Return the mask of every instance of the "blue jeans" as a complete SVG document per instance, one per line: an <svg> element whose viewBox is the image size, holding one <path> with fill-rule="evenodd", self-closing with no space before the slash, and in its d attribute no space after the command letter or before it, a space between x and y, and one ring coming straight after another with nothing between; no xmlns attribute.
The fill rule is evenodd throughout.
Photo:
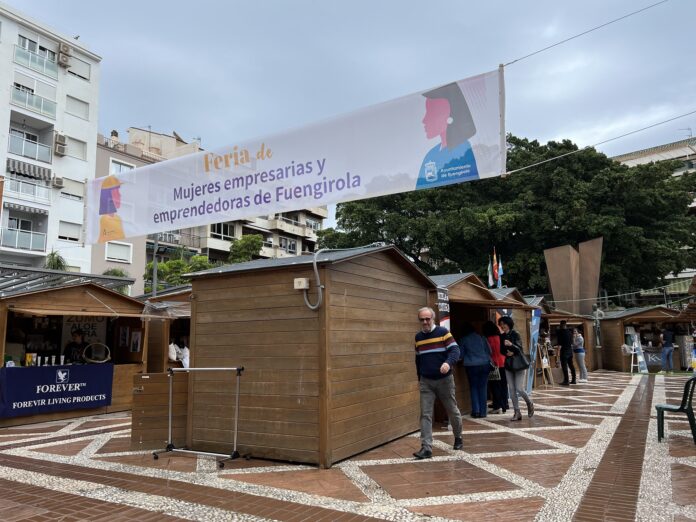
<svg viewBox="0 0 696 522"><path fill-rule="evenodd" d="M470 390L472 409L472 414L480 415L481 417L485 417L487 413L487 386L490 364L485 365L469 366L465 366L466 371L470 386Z"/></svg>
<svg viewBox="0 0 696 522"><path fill-rule="evenodd" d="M667 371L673 371L672 356L674 349L675 348L671 345L667 346L663 346L662 353L662 370Z"/></svg>

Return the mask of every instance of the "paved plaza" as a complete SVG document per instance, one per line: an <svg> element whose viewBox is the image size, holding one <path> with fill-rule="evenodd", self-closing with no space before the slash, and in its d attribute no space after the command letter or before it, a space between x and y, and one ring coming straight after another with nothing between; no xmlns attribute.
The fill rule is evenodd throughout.
<svg viewBox="0 0 696 522"><path fill-rule="evenodd" d="M150 451L130 451L130 415L119 414L0 429L0 521L154 520L280 520L284 521L433 520L520 521L543 520L696 520L696 450L685 415L666 417L666 441L657 443L654 403L678 403L687 375L647 376L595 371L589 383L568 387L543 387L532 394L538 410L534 418L510 423L509 414L464 420L464 451L451 450L452 436L445 428L437 430L433 459L417 462L410 455L419 448L418 432L338 464L329 470L280 462L238 459L219 470L210 457L177 454L153 459Z"/></svg>

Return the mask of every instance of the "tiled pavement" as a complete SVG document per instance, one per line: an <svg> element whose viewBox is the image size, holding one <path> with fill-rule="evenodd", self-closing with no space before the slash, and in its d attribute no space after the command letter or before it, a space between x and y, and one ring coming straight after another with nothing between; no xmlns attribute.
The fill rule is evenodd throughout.
<svg viewBox="0 0 696 522"><path fill-rule="evenodd" d="M637 376L595 371L587 384L534 390L537 415L512 423L505 414L465 420L464 451L451 450L452 434L443 429L436 431L433 460L414 461L410 454L420 446L417 432L327 469L256 460L235 460L220 471L211 458L176 454L153 460L150 452L129 451L130 417L121 414L0 430L0 521L145 520L282 520L286 521L431 520L494 520L498 521L549 520L696 520L696 451L685 416L667 416L665 441L657 444L654 403L678 402L686 376Z"/></svg>

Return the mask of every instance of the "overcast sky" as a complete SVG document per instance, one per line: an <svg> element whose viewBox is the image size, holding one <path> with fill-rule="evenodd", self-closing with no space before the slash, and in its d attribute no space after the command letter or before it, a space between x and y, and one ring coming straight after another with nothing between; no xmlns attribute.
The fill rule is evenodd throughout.
<svg viewBox="0 0 696 522"><path fill-rule="evenodd" d="M575 3L544 0L435 1L421 2L406 0L283 1L239 0L224 1L120 0L116 2L85 0L4 0L8 4L65 35L80 35L79 41L101 57L99 130L107 136L112 128L122 133L129 126L148 127L161 132L177 131L186 141L200 136L204 148L210 149L286 130L482 72L650 4L656 0L587 0ZM507 130L515 135L541 140L568 138L584 146L696 109L695 31L696 1L672 0L663 4L506 68ZM611 156L689 137L689 127L696 136L696 114L598 148Z"/></svg>

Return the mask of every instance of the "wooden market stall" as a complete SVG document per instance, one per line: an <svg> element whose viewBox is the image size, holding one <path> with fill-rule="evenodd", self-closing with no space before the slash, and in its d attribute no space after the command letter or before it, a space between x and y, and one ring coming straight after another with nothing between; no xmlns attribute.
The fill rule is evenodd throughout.
<svg viewBox="0 0 696 522"><path fill-rule="evenodd" d="M138 301L93 282L79 282L87 278L70 272L71 283L64 278L55 284L39 284L0 295L0 356L5 363L0 373L0 426L5 426L127 410L131 408L133 375L145 371L148 350L147 341L148 322L142 319L143 304ZM71 365L65 347L76 330L83 332L84 343L80 358ZM0 284L6 288L9 283Z"/></svg>
<svg viewBox="0 0 696 522"><path fill-rule="evenodd" d="M585 341L585 363L588 373L601 368L601 354L598 354L596 348L594 324L593 318L563 310L555 309L542 305L543 311L541 315L541 329L546 332L550 345L554 347L555 354L549 358L551 369L555 382L561 382L563 379L563 373L560 362L560 354L556 346L558 346L558 339L557 332L561 325L561 321L565 321L569 329L577 328ZM577 371L577 364L574 369Z"/></svg>
<svg viewBox="0 0 696 522"><path fill-rule="evenodd" d="M221 267L193 274L191 302L191 366L196 368L215 367L245 367L241 382L238 443L239 452L261 457L317 464L323 467L418 430L419 398L414 359L413 339L418 327L417 310L428 304L428 293L436 285L395 247L383 246L320 253L317 257L311 256L260 260ZM233 447L234 387L229 375L202 372L189 374L187 446L196 450L230 453ZM295 289L308 283L310 290Z"/></svg>
<svg viewBox="0 0 696 522"><path fill-rule="evenodd" d="M601 331L603 364L605 369L627 372L631 372L631 356L624 353L621 345L630 344L625 337L630 328L640 335L641 341L649 369L653 370L661 366L661 358L659 346L659 334L663 325L667 323L676 324L679 311L663 306L650 307L634 308L618 311L607 311L601 321ZM677 358L673 356L676 363Z"/></svg>

